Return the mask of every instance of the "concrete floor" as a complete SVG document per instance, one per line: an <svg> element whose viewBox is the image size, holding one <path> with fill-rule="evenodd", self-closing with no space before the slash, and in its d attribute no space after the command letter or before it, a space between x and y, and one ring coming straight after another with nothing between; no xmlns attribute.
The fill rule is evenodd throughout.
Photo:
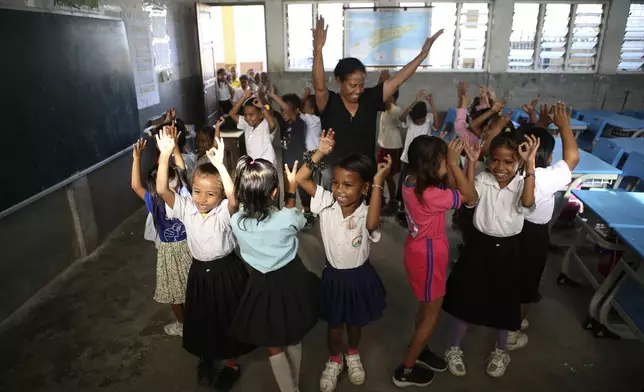
<svg viewBox="0 0 644 392"><path fill-rule="evenodd" d="M143 240L144 214L142 209L125 223L100 251L84 263L78 265L57 284L42 304L0 335L0 391L89 391L205 391L195 383L196 359L181 349L181 339L164 335L162 326L172 320L170 308L152 301L156 258L153 243ZM485 361L494 341L491 332L483 328L472 328L463 343L469 375L457 379L448 373L439 374L430 389L445 391L641 391L644 386L644 345L634 341L597 340L580 327L590 295L587 289L559 287L554 282L563 253L552 253L542 286L543 301L531 312L528 347L512 353L512 363L502 379L492 379L484 373ZM405 232L391 220L383 222L383 239L372 248L372 260L388 290L388 307L384 318L364 330L361 351L367 374L367 384L362 387L351 386L344 373L337 391L397 391L391 382L392 371L401 361L405 346L412 330L416 304L407 282L402 261L402 248ZM234 392L278 392L264 350L259 350L241 359L243 375ZM318 378L327 357L325 342L325 325L321 323L305 338L301 391L316 391ZM301 236L301 257L310 268L319 273L323 267L324 254L317 227ZM448 316L443 316L430 345L437 353L444 350ZM458 236L451 231L450 237L453 248L458 242Z"/></svg>

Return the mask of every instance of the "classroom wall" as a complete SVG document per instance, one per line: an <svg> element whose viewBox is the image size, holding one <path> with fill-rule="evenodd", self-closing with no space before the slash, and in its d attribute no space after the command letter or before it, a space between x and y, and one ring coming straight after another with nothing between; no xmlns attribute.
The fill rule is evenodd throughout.
<svg viewBox="0 0 644 392"><path fill-rule="evenodd" d="M67 186L7 216L0 219L0 247L2 254L0 269L0 327L7 324L7 318L74 262L88 255L104 242L111 232L143 205L130 188L131 152L128 151L95 171ZM203 122L203 103L198 52L194 4L183 2L169 4L167 22L171 45L173 79L169 82L159 84L160 104L138 111L142 128L150 117L156 117L170 107L175 107L179 115L186 123L201 126ZM22 1L0 0L0 7L19 8L30 6L54 8L48 0L36 0ZM147 172L153 161L151 148L145 158L143 173Z"/></svg>
<svg viewBox="0 0 644 392"><path fill-rule="evenodd" d="M444 111L456 105L456 84L461 80L467 81L474 90L482 83L495 88L498 96L508 97L508 105L515 107L528 102L539 92L543 102L562 100L580 109L601 108L620 111L623 107L634 109L644 109L644 74L617 74L617 65L630 3L626 0L612 1L609 6L606 24L603 28L603 41L597 74L551 73L506 73L507 66L508 44L511 29L514 0L495 0L492 5L493 22L488 35L487 70L475 72L462 71L454 72L432 71L416 73L402 88L399 102L403 104L413 101L419 87L434 93L438 111ZM266 19L272 22L267 31L267 53L270 78L280 92L300 92L303 87L311 84L311 73L285 71L285 54L286 49L283 4L281 0L266 0L265 5ZM381 6L397 6L396 0L374 0ZM378 74L373 72L368 75L368 86L377 83ZM244 3L244 0L220 0L215 3L237 4ZM328 86L333 89L334 83L331 71L327 75L329 81Z"/></svg>

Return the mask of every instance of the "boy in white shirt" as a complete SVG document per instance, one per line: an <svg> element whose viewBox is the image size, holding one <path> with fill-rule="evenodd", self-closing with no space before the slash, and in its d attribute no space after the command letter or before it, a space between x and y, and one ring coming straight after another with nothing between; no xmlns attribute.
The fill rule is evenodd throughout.
<svg viewBox="0 0 644 392"><path fill-rule="evenodd" d="M436 121L436 127L440 127L437 121L436 111L433 104L433 99L431 95L425 95L424 90L420 90L415 101L400 115L400 120L406 123L408 129L406 135L404 147L400 158L401 162L401 173L398 187L397 200L399 204L398 216L400 224L407 228L407 224L404 212L404 206L402 200L402 184L407 174L408 159L407 154L410 144L417 136L424 135L430 135L435 130L434 125ZM425 100L429 101L432 107L432 113L428 112L427 104Z"/></svg>
<svg viewBox="0 0 644 392"><path fill-rule="evenodd" d="M386 111L381 114L378 141L377 163L384 163L386 155L390 155L392 162L391 170L386 180L389 196L389 201L384 210L385 214L391 214L396 212L397 208L395 175L399 173L401 169L401 157L403 149L402 133L400 127L400 117L403 112L401 108L395 104L399 96L399 92L397 90L385 103L386 107Z"/></svg>
<svg viewBox="0 0 644 392"><path fill-rule="evenodd" d="M320 117L315 114L316 107L315 100L315 96L312 95L310 90L307 86L302 97L302 102L303 106L301 111L300 116L307 125L306 140L306 147L307 151L316 150L319 145L319 140L322 130Z"/></svg>
<svg viewBox="0 0 644 392"><path fill-rule="evenodd" d="M246 90L249 88L249 77L246 75L241 75L239 78L239 88L236 88L232 99L232 104L234 105L239 101L241 100L244 92Z"/></svg>
<svg viewBox="0 0 644 392"><path fill-rule="evenodd" d="M264 104L259 97L251 98L252 94L252 90L246 89L241 99L237 102L229 113L229 116L237 123L238 129L244 131L244 135L246 146L246 154L253 159L266 159L275 166L277 165L276 155L272 144L275 132L278 127L276 119L272 115L270 110L266 110ZM239 116L239 111L243 108L243 115Z"/></svg>

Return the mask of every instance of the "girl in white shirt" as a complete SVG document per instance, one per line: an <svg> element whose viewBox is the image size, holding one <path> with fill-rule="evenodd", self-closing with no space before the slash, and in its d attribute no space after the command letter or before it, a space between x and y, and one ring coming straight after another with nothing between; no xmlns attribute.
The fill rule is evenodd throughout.
<svg viewBox="0 0 644 392"><path fill-rule="evenodd" d="M217 72L217 77L218 97L220 108L223 113L227 113L233 107L232 98L235 94L235 90L232 86L227 78L227 73L224 68L220 68Z"/></svg>
<svg viewBox="0 0 644 392"><path fill-rule="evenodd" d="M457 376L464 376L466 372L460 343L467 330L468 323L497 329L496 347L489 358L486 371L491 377L502 377L510 361L507 343L509 331L518 330L520 325L520 263L519 235L524 222L524 209L534 206L534 189L535 155L539 145L539 140L529 135L526 142L519 143L516 132L506 132L496 137L490 145L487 171L468 179L474 183L477 199L467 205L476 206L472 231L458 262L448 278L443 308L455 318L453 329L455 335L445 355L450 372ZM478 161L480 149L470 147L466 150L469 161ZM518 173L523 163L525 178Z"/></svg>
<svg viewBox="0 0 644 392"><path fill-rule="evenodd" d="M391 157L386 156L386 163L379 164L377 173L370 159L362 154L352 154L344 158L334 167L331 193L310 180L312 171L332 150L335 143L333 130L329 130L328 136L323 130L320 140L319 148L306 162L298 172L296 178L299 185L312 196L311 211L318 214L327 262L322 274L321 318L328 322L328 342L330 355L320 380L320 392L331 392L335 390L339 375L347 362L349 382L355 385L364 385L366 376L358 350L362 327L380 318L385 307L385 288L373 266L369 263L370 243L380 241L379 227L381 202L384 181L391 167ZM346 326L349 348L343 356L343 337ZM369 207L364 203L371 192Z"/></svg>
<svg viewBox="0 0 644 392"><path fill-rule="evenodd" d="M555 140L548 130L549 118L544 123L544 115L540 120L540 125L523 126L526 135L532 135L540 139L540 146L536 156L535 185L535 208L526 212L523 229L520 237L522 257L521 278L521 286L522 320L521 329L525 330L529 326L526 316L530 304L540 301L539 285L548 255L548 250L550 245L549 224L553 216L555 201L555 193L565 188L572 180L572 171L577 165L579 161L579 152L575 137L570 126L570 111L566 111L565 104L559 103L553 106L554 118L554 123L559 129L563 147L563 160L559 161L552 165L552 155L555 145ZM527 343L527 336L521 331L510 332L509 343L522 342Z"/></svg>

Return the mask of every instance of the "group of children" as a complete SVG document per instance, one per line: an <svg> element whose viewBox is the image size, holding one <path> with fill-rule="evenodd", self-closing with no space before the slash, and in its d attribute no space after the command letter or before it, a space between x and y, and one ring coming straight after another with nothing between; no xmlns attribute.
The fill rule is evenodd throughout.
<svg viewBox="0 0 644 392"><path fill-rule="evenodd" d="M236 359L258 347L266 347L277 384L282 392L298 391L303 338L321 318L327 322L329 357L319 383L321 392L333 392L345 366L351 384L364 385L367 376L358 351L361 329L384 315L386 290L370 260L370 243L380 241L380 210L395 209L394 195L399 194L409 230L404 247L404 264L412 290L419 303L414 332L401 365L395 370L392 380L398 387L430 385L436 371L448 370L457 377L467 374L460 343L470 323L497 329L496 344L485 369L490 376L502 377L510 361L509 351L526 345L527 305L539 299L538 286L547 256L549 238L548 225L554 209L554 193L568 184L579 157L568 111L562 103L542 108L540 119L532 102L531 121L516 129L502 112L503 106L485 87L471 106L465 85L459 85L459 108L454 130L459 137L447 143L440 137L430 136L437 119L432 96L422 92L404 112L396 106L397 93L388 103L383 115L378 163L361 154L350 154L335 164L331 189L324 189L315 178L324 168L323 159L335 149L334 130L322 131L310 94L277 96L272 90L266 93L280 106L284 131L284 207L280 208L279 176L272 141L279 123L261 98L247 89L228 115L244 131L248 154L238 160L233 179L224 165L224 145L218 134L223 121L197 135L197 162L189 179L180 149L181 134L172 123L162 128L156 137L159 159L144 188L140 180L140 156L146 142L138 141L134 148L132 187L145 202L160 236L155 301L171 304L177 321L165 327L166 333L183 336L183 348L199 358L197 381L221 391L230 389L241 375ZM298 255L298 232L311 223L295 206L298 191L306 212L318 215L326 260L321 279L306 269ZM465 247L448 278L449 251L446 211L460 209ZM451 315L453 335L444 356L435 355L426 347L442 309ZM563 146L563 160L550 166L556 140L547 129L553 123L559 128ZM405 144L395 131L400 120L406 120L408 128ZM386 208L382 205L385 185L391 198ZM215 361L226 360L222 369L215 369ZM400 170L399 187L391 182ZM346 330L348 348L343 344Z"/></svg>

